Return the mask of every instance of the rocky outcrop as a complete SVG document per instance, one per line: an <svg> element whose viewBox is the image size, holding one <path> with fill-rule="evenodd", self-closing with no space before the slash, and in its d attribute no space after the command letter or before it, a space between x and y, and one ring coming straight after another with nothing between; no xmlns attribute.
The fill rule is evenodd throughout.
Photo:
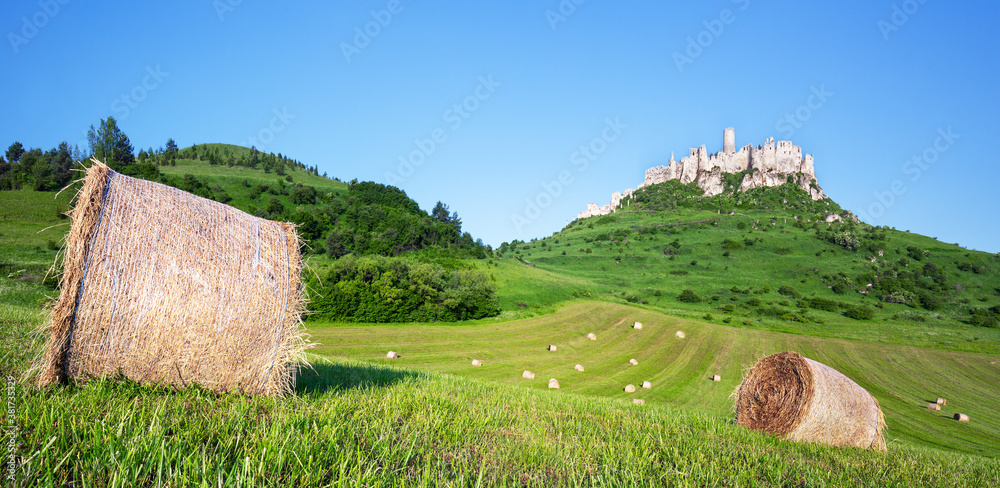
<svg viewBox="0 0 1000 488"><path fill-rule="evenodd" d="M826 198L817 182L812 154L803 155L801 148L790 141L775 141L772 137L759 146L748 145L736 150L734 129L726 128L724 134L724 146L722 151L709 155L705 145L689 150L689 155L676 162L672 153L668 164L646 169L644 182L638 188L676 179L684 184L695 182L704 192L704 196L713 196L724 193L723 174L747 172L742 180L738 192L760 187L779 186L791 180L808 193L814 201ZM631 196L634 190L630 189L622 193L615 192L609 205L588 204L588 209L578 214L578 219L596 215L604 215L614 212L623 200Z"/></svg>

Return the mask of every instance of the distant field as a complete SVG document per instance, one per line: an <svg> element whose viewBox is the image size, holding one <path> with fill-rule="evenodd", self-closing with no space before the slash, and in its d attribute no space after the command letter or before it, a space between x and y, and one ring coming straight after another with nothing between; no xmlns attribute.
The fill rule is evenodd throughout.
<svg viewBox="0 0 1000 488"><path fill-rule="evenodd" d="M836 368L870 391L880 403L887 417L889 447L902 445L921 446L994 457L1000 456L1000 399L996 387L1000 382L1000 356L962 353L730 328L689 319L681 319L630 306L595 302L579 302L564 306L555 313L509 322L484 321L459 325L363 325L310 323L309 331L319 346L314 352L325 357L385 363L441 373L449 373L536 390L546 390L549 377L559 379L561 392L616 399L643 398L649 404L666 405L731 419L731 393L740 381L743 369L769 353L792 350ZM925 404L938 397L948 398L948 404L942 412L929 411ZM626 384L640 385L643 380L651 381L654 388L629 394L622 391ZM949 418L959 410L976 420L962 424ZM394 362L384 357L388 350L398 351L402 357ZM537 374L533 382L520 378L525 368ZM642 331L630 328L635 320L644 323ZM711 382L712 374L722 375L722 382ZM478 359L485 365L473 368L471 360ZM574 364L583 364L585 372L574 371ZM556 344L557 352L546 351L548 344ZM630 358L638 359L638 367L627 364ZM674 335L679 329L686 334L683 340ZM586 338L592 331L598 337L595 342Z"/></svg>

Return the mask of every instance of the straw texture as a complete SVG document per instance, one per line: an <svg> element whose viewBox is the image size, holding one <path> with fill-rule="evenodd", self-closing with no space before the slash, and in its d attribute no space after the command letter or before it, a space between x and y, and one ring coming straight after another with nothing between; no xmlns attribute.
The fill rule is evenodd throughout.
<svg viewBox="0 0 1000 488"><path fill-rule="evenodd" d="M877 402L865 389L834 369L793 352L784 352L765 357L749 370L736 392L736 415L738 423L748 428L763 431L797 441L819 442L839 446L850 446L886 450L883 432L885 425L884 416Z"/></svg>
<svg viewBox="0 0 1000 488"><path fill-rule="evenodd" d="M50 315L45 355L35 364L40 386L119 374L141 383L163 383L181 387L194 383L217 392L227 391L276 396L293 393L296 373L307 346L300 321L302 309L299 242L293 225L256 218L237 209L163 185L118 174L97 161L89 168L73 212L70 232L67 236L59 296Z"/></svg>

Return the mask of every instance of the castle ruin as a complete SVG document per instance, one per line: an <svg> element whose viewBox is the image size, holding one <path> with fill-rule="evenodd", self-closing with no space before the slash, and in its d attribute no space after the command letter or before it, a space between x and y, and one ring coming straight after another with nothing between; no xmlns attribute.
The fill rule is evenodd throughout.
<svg viewBox="0 0 1000 488"><path fill-rule="evenodd" d="M638 188L677 179L684 184L695 182L708 198L724 192L722 175L747 171L740 184L739 192L758 187L778 186L787 182L789 177L815 200L826 198L816 180L813 158L809 153L803 156L801 147L787 140L775 142L773 138L768 138L762 146L747 145L736 151L734 128L725 128L722 151L709 155L705 145L689 149L688 155L676 162L672 152L668 165L646 169L644 181ZM631 196L635 190L629 189L622 192L614 192L610 204L602 206L591 203L586 210L578 214L577 219L614 213L624 199Z"/></svg>

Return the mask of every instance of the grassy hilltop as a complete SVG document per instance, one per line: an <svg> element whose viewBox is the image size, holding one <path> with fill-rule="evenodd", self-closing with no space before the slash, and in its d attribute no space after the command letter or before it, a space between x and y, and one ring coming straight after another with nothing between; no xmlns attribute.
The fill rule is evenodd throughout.
<svg viewBox="0 0 1000 488"><path fill-rule="evenodd" d="M179 393L115 380L37 390L16 384L17 450L24 477L42 485L142 485L367 486L432 485L475 486L815 486L1000 486L1000 393L1000 333L991 320L1000 301L1000 258L911 233L856 224L834 202L811 202L785 186L705 199L675 182L646 188L614 215L583 219L544 239L506 244L481 254L458 243L401 251L395 259L481 273L495 288L501 313L496 317L456 323L355 324L309 319L314 369L302 372L295 398L280 400L214 395L193 386ZM765 354L792 349L840 370L872 392L887 414L889 453L790 443L734 426L729 396L746 366ZM43 303L56 294L54 278L44 279L68 227L69 192L0 191L0 374L20 375L40 344L28 331L44 323ZM169 180L258 215L280 210L282 216L320 215L341 201L340 215L349 215L352 185L322 177L303 167L287 166L283 174L186 158L183 149L175 164L157 167ZM333 263L325 235L313 238L309 265L320 271ZM199 144L236 160L250 156L249 148ZM433 229L430 215L401 211L413 229ZM924 404L940 395L949 399L942 412L929 411ZM653 389L626 394L623 385L652 381ZM292 190L309 186L317 192L310 203ZM954 422L950 413L969 413L972 423ZM846 223L826 223L830 212L848 218ZM550 376L561 381L559 392L545 388ZM396 362L384 358L390 348L403 354ZM533 381L520 378L525 368L537 373ZM628 328L633 321L644 322L643 331Z"/></svg>

